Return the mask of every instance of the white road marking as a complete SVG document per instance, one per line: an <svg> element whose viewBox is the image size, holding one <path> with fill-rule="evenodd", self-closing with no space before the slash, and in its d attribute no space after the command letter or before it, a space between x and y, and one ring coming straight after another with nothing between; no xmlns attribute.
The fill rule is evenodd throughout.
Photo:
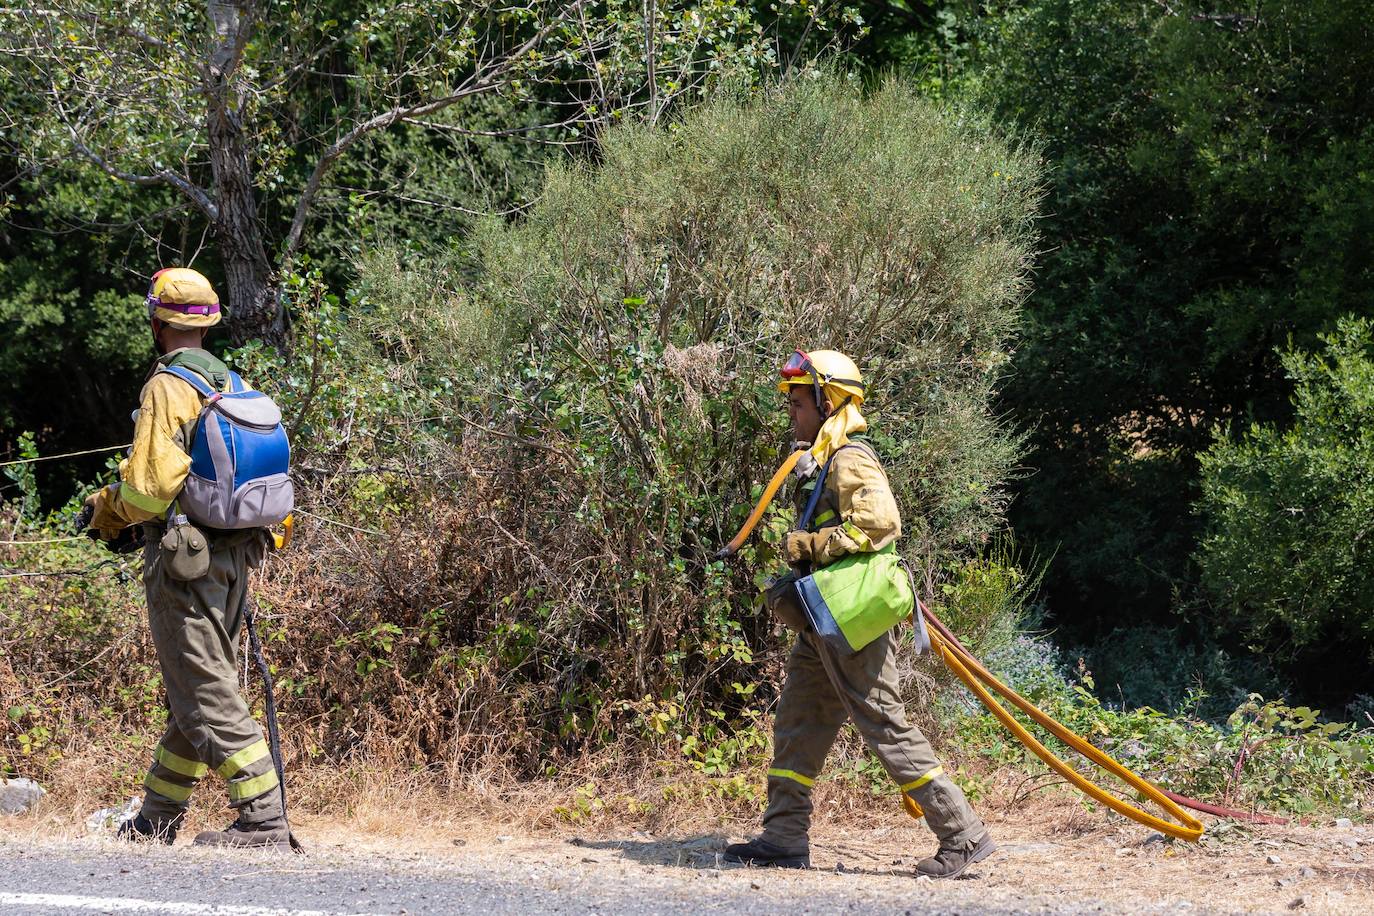
<svg viewBox="0 0 1374 916"><path fill-rule="evenodd" d="M56 894L0 892L0 911L9 906L47 907L69 910L92 910L106 913L119 912L175 914L179 916L343 916L343 914L327 911L269 907L197 903L140 899Z"/></svg>

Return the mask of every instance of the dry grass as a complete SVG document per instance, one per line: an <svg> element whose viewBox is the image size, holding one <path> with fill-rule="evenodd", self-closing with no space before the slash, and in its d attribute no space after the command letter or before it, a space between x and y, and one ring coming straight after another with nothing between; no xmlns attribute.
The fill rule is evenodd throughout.
<svg viewBox="0 0 1374 916"><path fill-rule="evenodd" d="M288 763L288 796L293 815L305 822L321 822L386 840L484 831L571 835L612 826L658 834L728 829L741 834L754 830L762 810L762 771L735 778L708 777L679 761L653 760L610 751L582 760L550 778L529 781L503 766L415 769L371 765L294 767ZM94 811L138 796L144 753L121 760L91 749L65 757L45 784L49 794L33 814L12 822L42 833L72 836L85 832L86 818ZM1027 795L1023 773L1011 769L971 773L983 794L974 804L990 821L1028 807L1058 835L1073 836L1102 827L1103 814L1087 810L1076 795L1056 786ZM879 796L849 777L820 780L815 790L816 822L852 828L889 819L902 811L895 790ZM212 773L197 791L187 822L197 829L221 824L227 816L221 783ZM858 741L845 737L836 750L841 766L859 750ZM111 779L114 771L125 772L124 778Z"/></svg>

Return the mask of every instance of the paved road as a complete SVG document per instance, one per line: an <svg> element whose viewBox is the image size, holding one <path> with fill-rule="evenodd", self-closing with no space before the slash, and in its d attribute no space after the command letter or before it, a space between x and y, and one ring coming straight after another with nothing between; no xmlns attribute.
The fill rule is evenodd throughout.
<svg viewBox="0 0 1374 916"><path fill-rule="evenodd" d="M302 830L310 855L204 851L181 841L174 847L135 847L98 835L61 834L57 820L45 825L0 819L0 914L110 913L185 916L312 916L316 914L604 914L857 914L1042 913L1201 914L1258 912L1326 914L1371 913L1374 896L1374 828L1340 829L1301 826L1229 828L1222 824L1201 844L1170 843L1127 824L1069 835L1048 831L1043 823L1003 821L994 827L1001 849L963 881L933 882L912 877L913 865L931 844L920 825L825 825L813 837L813 860L820 868L805 872L718 868L717 855L729 836L715 829L693 834L652 834L608 824L575 836L550 832L502 836L503 825L417 826L395 835L358 833L358 827L315 817Z"/></svg>
<svg viewBox="0 0 1374 916"><path fill-rule="evenodd" d="M910 876L815 872L803 875L701 866L650 865L613 850L581 848L557 841L541 848L525 846L445 856L318 850L307 856L239 852L228 856L189 848L132 849L108 840L84 839L35 843L0 840L0 914L47 916L57 913L168 914L180 916L313 916L320 914L477 914L495 916L520 913L633 914L746 913L750 914L889 913L917 916L963 912L1008 913L1036 903L979 891L976 881L954 891L930 895ZM1098 911L1095 906L1055 907L1056 912Z"/></svg>

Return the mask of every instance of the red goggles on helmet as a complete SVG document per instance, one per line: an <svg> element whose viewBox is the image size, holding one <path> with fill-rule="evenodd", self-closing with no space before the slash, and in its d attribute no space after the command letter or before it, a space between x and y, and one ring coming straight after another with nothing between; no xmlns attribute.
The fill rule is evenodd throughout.
<svg viewBox="0 0 1374 916"><path fill-rule="evenodd" d="M813 367L809 356L801 350L795 350L780 370L780 374L783 379L796 379L813 374Z"/></svg>

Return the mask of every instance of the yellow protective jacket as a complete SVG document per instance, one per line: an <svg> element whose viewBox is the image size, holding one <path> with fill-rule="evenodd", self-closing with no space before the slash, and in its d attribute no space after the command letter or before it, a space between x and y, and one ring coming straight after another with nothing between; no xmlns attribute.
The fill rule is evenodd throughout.
<svg viewBox="0 0 1374 916"><path fill-rule="evenodd" d="M861 440L852 440L852 445L834 452L824 486L809 528L810 555L815 566L825 566L849 554L879 550L896 541L901 535L900 513L888 480L879 460L869 445ZM798 488L795 498L799 514L814 490L815 478Z"/></svg>
<svg viewBox="0 0 1374 916"><path fill-rule="evenodd" d="M153 374L143 387L130 455L120 464L120 481L97 492L92 499L94 513L91 525L111 540L122 528L162 517L181 491L191 464L186 436L201 412L202 400L198 392L183 380L156 370L189 355L201 362L223 367L209 352L187 348L160 357Z"/></svg>

